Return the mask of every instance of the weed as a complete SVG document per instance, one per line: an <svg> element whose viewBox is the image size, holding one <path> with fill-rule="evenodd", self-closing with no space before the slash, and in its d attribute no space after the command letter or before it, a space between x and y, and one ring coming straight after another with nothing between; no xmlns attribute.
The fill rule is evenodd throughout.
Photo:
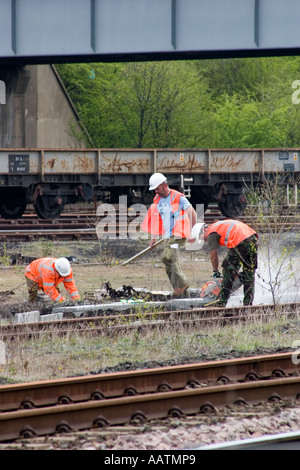
<svg viewBox="0 0 300 470"><path fill-rule="evenodd" d="M3 245L3 253L0 257L0 264L3 264L5 266L9 266L10 264L10 257L7 251L7 247L5 243Z"/></svg>
<svg viewBox="0 0 300 470"><path fill-rule="evenodd" d="M251 353L256 354L259 349L272 351L277 348L291 348L293 341L299 339L299 321L288 319L283 315L269 320L250 319L240 324L233 324L225 326L217 325L199 330L190 328L176 327L165 325L160 329L135 330L127 327L112 335L85 333L70 333L63 337L53 335L49 338L46 333L37 339L21 340L16 344L6 344L7 363L1 367L1 376L10 381L22 381L41 380L58 377L64 377L89 373L94 373L107 367L112 367L125 362L173 361L182 358L194 358L200 361L208 357L220 357L229 355L233 352L237 354Z"/></svg>

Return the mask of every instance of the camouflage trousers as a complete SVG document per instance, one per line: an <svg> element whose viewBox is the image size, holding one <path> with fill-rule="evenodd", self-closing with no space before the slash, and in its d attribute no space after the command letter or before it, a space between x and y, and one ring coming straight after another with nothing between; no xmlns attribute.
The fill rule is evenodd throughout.
<svg viewBox="0 0 300 470"><path fill-rule="evenodd" d="M220 296L219 296L221 304L226 305L231 293L231 289L241 267L243 268L242 274L240 277L243 283L244 294L243 305L252 305L254 297L255 285L255 272L257 268L257 260L258 242L257 237L253 235L242 242L234 248L229 249L227 254L222 264L223 271L223 275Z"/></svg>
<svg viewBox="0 0 300 470"><path fill-rule="evenodd" d="M39 289L38 284L32 280L26 277L26 280L28 292L28 301L31 302L36 302L37 300L38 293ZM59 288L56 286L57 291L59 292Z"/></svg>
<svg viewBox="0 0 300 470"><path fill-rule="evenodd" d="M26 280L28 292L28 301L31 302L35 302L37 301L37 297L38 291L39 289L37 284L32 280L26 277Z"/></svg>
<svg viewBox="0 0 300 470"><path fill-rule="evenodd" d="M164 242L164 248L161 256L161 260L165 266L166 272L167 275L173 288L182 288L188 284L187 279L181 268L179 260L179 249L184 247L186 240L184 239L178 239L174 237L171 237Z"/></svg>

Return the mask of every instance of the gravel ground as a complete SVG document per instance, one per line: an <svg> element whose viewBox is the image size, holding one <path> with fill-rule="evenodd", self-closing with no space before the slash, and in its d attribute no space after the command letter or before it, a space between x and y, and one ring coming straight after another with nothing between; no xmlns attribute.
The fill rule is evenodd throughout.
<svg viewBox="0 0 300 470"><path fill-rule="evenodd" d="M296 431L300 430L300 408L290 403L286 405L271 404L260 406L234 407L221 411L216 415L203 415L193 416L181 421L174 419L170 421L151 422L141 426L132 426L112 427L101 430L90 430L67 434L19 440L12 443L0 443L0 450L104 450L109 451L116 450L120 451L141 450L153 451L180 450L193 450L213 444L218 444L240 440Z"/></svg>

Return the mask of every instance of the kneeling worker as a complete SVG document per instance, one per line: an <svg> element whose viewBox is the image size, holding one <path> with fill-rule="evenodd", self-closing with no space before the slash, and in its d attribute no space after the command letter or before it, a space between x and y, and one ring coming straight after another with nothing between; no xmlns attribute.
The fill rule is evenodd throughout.
<svg viewBox="0 0 300 470"><path fill-rule="evenodd" d="M25 268L25 275L28 288L28 300L34 303L37 299L38 290L41 290L53 300L59 302L66 300L60 293L57 287L62 281L72 300L79 300L80 297L73 278L73 273L68 259L64 258L40 258L35 260Z"/></svg>

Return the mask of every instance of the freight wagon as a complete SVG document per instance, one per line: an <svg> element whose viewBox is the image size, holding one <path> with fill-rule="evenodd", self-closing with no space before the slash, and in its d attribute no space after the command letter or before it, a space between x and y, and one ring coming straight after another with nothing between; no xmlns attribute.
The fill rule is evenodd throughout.
<svg viewBox="0 0 300 470"><path fill-rule="evenodd" d="M190 200L193 205L202 204L206 207L210 203L215 202L226 217L237 217L243 213L246 204L245 187L255 186L265 179L272 178L274 174L281 174L283 184L296 183L300 170L300 149L129 149L82 149L78 150L48 149L0 149L0 215L5 218L18 218L22 216L28 204L32 204L38 216L43 219L59 217L67 204L93 200L118 204L119 196L126 195L130 205L138 202L150 204L154 195L149 192L149 178L153 172L160 172L166 175L170 186L183 192Z"/></svg>

